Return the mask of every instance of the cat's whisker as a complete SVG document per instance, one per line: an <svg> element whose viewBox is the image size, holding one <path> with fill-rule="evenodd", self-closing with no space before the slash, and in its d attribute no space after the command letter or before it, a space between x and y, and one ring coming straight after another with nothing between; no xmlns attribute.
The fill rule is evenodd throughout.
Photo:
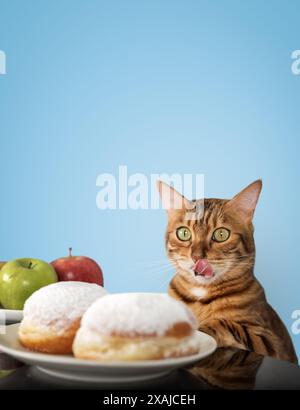
<svg viewBox="0 0 300 410"><path fill-rule="evenodd" d="M147 266L134 267L134 270L136 270L138 269L144 272L147 271L156 270L175 266L169 261L164 261L163 263L159 263Z"/></svg>
<svg viewBox="0 0 300 410"><path fill-rule="evenodd" d="M160 268L169 267L173 267L174 266L173 263L169 263L171 262L167 263L166 264L155 267L153 268Z"/></svg>
<svg viewBox="0 0 300 410"><path fill-rule="evenodd" d="M170 271L164 271L166 272L157 271L159 272L155 272L150 275L147 275L148 278L153 278L158 282L167 275L169 279L167 280L170 280L173 275L174 277L174 272Z"/></svg>
<svg viewBox="0 0 300 410"><path fill-rule="evenodd" d="M145 275L150 276L158 276L164 274L173 270L174 272L174 266L169 265L169 266L162 267L155 269L152 270L148 272L145 272Z"/></svg>
<svg viewBox="0 0 300 410"><path fill-rule="evenodd" d="M158 288L158 290L161 290L162 288L163 287L169 283L170 279L169 277L165 280L164 280ZM167 292L168 289L168 285L166 290Z"/></svg>
<svg viewBox="0 0 300 410"><path fill-rule="evenodd" d="M162 259L164 260L160 260L145 262L138 262L132 265L134 266L138 266L142 267L153 266L163 264L169 263L169 260L167 259Z"/></svg>
<svg viewBox="0 0 300 410"><path fill-rule="evenodd" d="M147 270L148 269L144 270L147 272L156 271L160 270L160 271L168 269L174 269L174 266L172 265L164 265L166 266L161 266L150 268Z"/></svg>
<svg viewBox="0 0 300 410"><path fill-rule="evenodd" d="M167 263L165 264L155 265L147 267L141 268L140 269L144 270L142 271L147 270L145 271L149 270L158 269L172 266L174 266L169 263Z"/></svg>

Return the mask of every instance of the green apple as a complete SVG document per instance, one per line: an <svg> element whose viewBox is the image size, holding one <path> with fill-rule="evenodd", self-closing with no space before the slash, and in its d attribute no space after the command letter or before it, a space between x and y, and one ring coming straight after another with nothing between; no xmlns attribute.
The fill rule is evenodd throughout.
<svg viewBox="0 0 300 410"><path fill-rule="evenodd" d="M1 269L7 262L1 261L0 262L0 271ZM0 303L0 309L1 307L1 301Z"/></svg>
<svg viewBox="0 0 300 410"><path fill-rule="evenodd" d="M22 310L25 302L29 296L40 288L56 282L58 280L57 275L53 267L48 263L38 259L23 258L8 262L3 266L0 272L0 304L6 309L11 309Z"/></svg>
<svg viewBox="0 0 300 410"><path fill-rule="evenodd" d="M0 262L0 271L1 269L7 262L1 261Z"/></svg>

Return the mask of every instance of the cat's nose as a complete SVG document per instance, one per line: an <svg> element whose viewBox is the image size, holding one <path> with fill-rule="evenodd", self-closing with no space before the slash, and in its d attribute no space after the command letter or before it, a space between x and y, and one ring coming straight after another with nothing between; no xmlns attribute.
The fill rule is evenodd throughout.
<svg viewBox="0 0 300 410"><path fill-rule="evenodd" d="M193 255L192 258L194 263L195 263L199 260L201 259L201 255L199 254L195 255Z"/></svg>

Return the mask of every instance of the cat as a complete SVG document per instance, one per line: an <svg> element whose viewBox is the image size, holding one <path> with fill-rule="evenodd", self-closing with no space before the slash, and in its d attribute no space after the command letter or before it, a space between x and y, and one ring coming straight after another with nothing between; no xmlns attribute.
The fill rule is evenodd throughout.
<svg viewBox="0 0 300 410"><path fill-rule="evenodd" d="M199 330L207 333L215 338L219 347L233 347L253 351L259 354L297 363L297 358L292 341L285 326L277 314L267 302L264 290L254 275L255 249L252 220L263 182L259 179L248 186L230 200L222 199L209 199L189 201L172 187L158 180L158 187L164 208L168 211L168 222L165 239L167 254L170 260L175 267L176 273L170 283L168 292L171 296L184 302L193 312L197 318ZM200 203L204 204L202 215L197 215ZM194 209L195 218L189 217Z"/></svg>

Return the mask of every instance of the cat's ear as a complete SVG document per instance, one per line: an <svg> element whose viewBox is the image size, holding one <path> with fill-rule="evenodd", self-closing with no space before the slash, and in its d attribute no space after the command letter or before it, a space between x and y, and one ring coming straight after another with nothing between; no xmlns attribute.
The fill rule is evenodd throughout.
<svg viewBox="0 0 300 410"><path fill-rule="evenodd" d="M238 213L248 222L252 220L254 213L258 200L262 187L262 180L256 180L245 188L235 196L226 204L226 208L234 211Z"/></svg>
<svg viewBox="0 0 300 410"><path fill-rule="evenodd" d="M186 209L190 209L191 207L190 201L185 198L184 196L179 193L172 187L162 181L157 181L157 186L162 202L163 208L167 210L169 216L172 216L176 211Z"/></svg>

